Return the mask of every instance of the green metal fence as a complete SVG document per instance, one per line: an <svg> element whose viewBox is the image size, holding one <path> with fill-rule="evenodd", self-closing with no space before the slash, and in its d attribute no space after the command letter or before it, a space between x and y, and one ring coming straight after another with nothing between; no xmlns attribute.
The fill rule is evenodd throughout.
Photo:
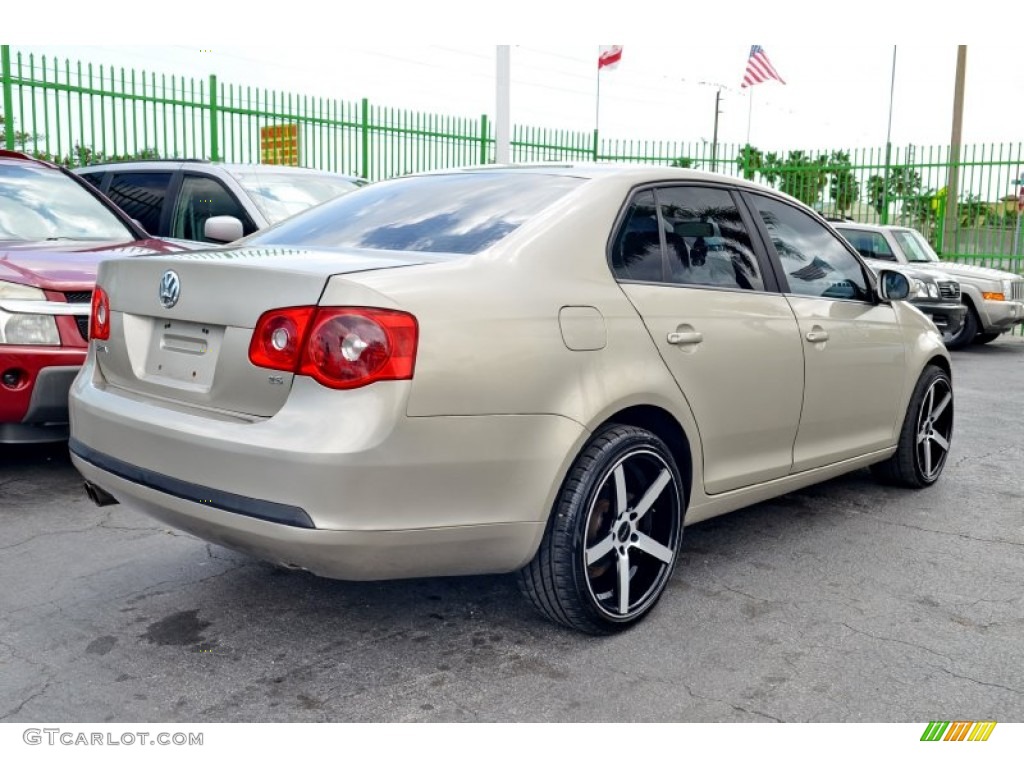
<svg viewBox="0 0 1024 768"><path fill-rule="evenodd" d="M219 82L217 76L190 78L37 56L0 45L0 75L3 87L4 145L73 166L106 160L139 157L196 158L246 163L261 162L261 130L279 126L296 126L299 165L381 179L416 171L492 162L496 143L489 116L457 117L408 111L371 104L367 99L345 101ZM588 161L670 164L755 179L795 196L829 216L845 217L864 222L899 223L917 227L946 258L1024 272L1024 244L1015 197L1024 162L1021 143L963 146L954 154L949 147L914 146L866 149L776 150L748 146L604 138L595 131L571 131L516 125L512 128L512 157L515 162ZM956 202L949 193L951 181L957 186Z"/></svg>

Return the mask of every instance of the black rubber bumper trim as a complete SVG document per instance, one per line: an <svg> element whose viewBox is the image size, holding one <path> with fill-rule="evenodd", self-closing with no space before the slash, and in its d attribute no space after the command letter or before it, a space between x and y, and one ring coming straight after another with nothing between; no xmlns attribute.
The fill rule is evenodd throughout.
<svg viewBox="0 0 1024 768"><path fill-rule="evenodd" d="M202 504L245 516L299 528L312 529L316 527L305 510L300 507L248 497L188 482L130 464L84 445L81 441L71 437L68 443L70 451L81 459L103 470L140 485L189 501Z"/></svg>

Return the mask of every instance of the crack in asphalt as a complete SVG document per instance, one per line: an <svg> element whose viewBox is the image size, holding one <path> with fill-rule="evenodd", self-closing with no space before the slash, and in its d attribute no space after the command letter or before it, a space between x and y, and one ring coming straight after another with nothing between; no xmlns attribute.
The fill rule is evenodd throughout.
<svg viewBox="0 0 1024 768"><path fill-rule="evenodd" d="M690 686L684 682L680 681L679 682L691 697L695 699L700 699L724 704L734 710L742 712L749 715L758 716L777 723L782 723L784 721L772 715L755 710L745 708L726 700L694 693Z"/></svg>
<svg viewBox="0 0 1024 768"><path fill-rule="evenodd" d="M47 669L47 665L40 662L34 661L19 654L12 645L4 641L0 640L0 644L13 658L18 660L31 666Z"/></svg>
<svg viewBox="0 0 1024 768"><path fill-rule="evenodd" d="M1016 453L1016 449L1011 449L1009 446L1006 448L976 456L968 455L962 457L955 462L954 467L958 468L965 463L975 461L983 461L992 457L995 456L1005 455L1008 449L1012 450Z"/></svg>
<svg viewBox="0 0 1024 768"><path fill-rule="evenodd" d="M94 529L100 529L114 531L137 531L152 534L164 533L174 536L188 536L186 534L157 526L134 526L118 525L111 522L112 510L107 510L100 519L85 527L41 532L30 536L17 542L0 546L0 552L16 548L40 538L71 534L84 533Z"/></svg>
<svg viewBox="0 0 1024 768"><path fill-rule="evenodd" d="M939 666L929 665L946 673L955 678L969 681L982 686L998 688L1019 695L1024 695L1024 691L1009 687L1004 685L978 680L974 678L956 673L944 667Z"/></svg>
<svg viewBox="0 0 1024 768"><path fill-rule="evenodd" d="M1024 547L1024 542L1009 541L1004 539L993 539L978 537L951 531L946 531L917 526L911 524L887 520L878 516L869 514L862 513L864 517L870 518L884 524L909 528L915 530L965 539L979 542L1001 544L1019 547Z"/></svg>
<svg viewBox="0 0 1024 768"><path fill-rule="evenodd" d="M877 635L851 626L845 622L837 622L842 626L855 633L863 635L879 641L895 643L922 650L949 661L954 661L951 657L933 650L925 646L899 639Z"/></svg>
<svg viewBox="0 0 1024 768"><path fill-rule="evenodd" d="M53 681L50 679L45 682L42 688L22 701L14 708L0 715L0 720L6 720L15 716L28 704L35 699L45 694Z"/></svg>
<svg viewBox="0 0 1024 768"><path fill-rule="evenodd" d="M41 532L20 541L0 547L0 551L4 551L18 547L40 538L86 532L99 526L98 522L83 528Z"/></svg>

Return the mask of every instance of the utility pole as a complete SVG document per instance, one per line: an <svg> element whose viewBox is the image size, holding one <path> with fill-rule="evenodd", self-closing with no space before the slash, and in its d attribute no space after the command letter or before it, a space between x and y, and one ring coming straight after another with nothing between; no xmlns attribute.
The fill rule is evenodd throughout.
<svg viewBox="0 0 1024 768"><path fill-rule="evenodd" d="M711 171L715 173L717 162L717 144L718 132L720 109L719 109L721 94L721 86L716 92L713 137L713 141L711 163Z"/></svg>
<svg viewBox="0 0 1024 768"><path fill-rule="evenodd" d="M944 233L942 243L944 252L956 251L958 244L955 240L958 233L958 212L960 151L962 139L962 125L967 45L958 45L952 127L951 131L949 165L947 179L947 187L945 220L943 224Z"/></svg>
<svg viewBox="0 0 1024 768"><path fill-rule="evenodd" d="M713 127L713 136L711 160L711 171L715 173L717 166L718 132L721 96L722 91L725 86L716 82L698 81L697 85L703 85L716 87L715 105Z"/></svg>
<svg viewBox="0 0 1024 768"><path fill-rule="evenodd" d="M890 176L891 152L891 131L894 97L894 93L896 58L896 46L894 45L891 71L890 100L888 121L886 143L886 151L885 166L883 188L883 205L881 213L881 224L888 224Z"/></svg>
<svg viewBox="0 0 1024 768"><path fill-rule="evenodd" d="M496 146L495 163L500 164L509 164L511 159L510 144L510 45L498 45L496 55L496 113L495 130Z"/></svg>

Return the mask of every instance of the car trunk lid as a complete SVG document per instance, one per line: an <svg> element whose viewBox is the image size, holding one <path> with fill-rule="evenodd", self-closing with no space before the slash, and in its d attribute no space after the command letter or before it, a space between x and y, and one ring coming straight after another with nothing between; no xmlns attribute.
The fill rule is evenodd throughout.
<svg viewBox="0 0 1024 768"><path fill-rule="evenodd" d="M247 356L253 329L262 313L275 308L316 305L330 276L422 263L418 255L406 253L313 251L282 248L243 248L106 262L101 266L98 283L110 296L111 324L110 339L96 343L96 362L108 384L138 395L226 412L261 417L271 416L285 403L294 374L256 367Z"/></svg>

